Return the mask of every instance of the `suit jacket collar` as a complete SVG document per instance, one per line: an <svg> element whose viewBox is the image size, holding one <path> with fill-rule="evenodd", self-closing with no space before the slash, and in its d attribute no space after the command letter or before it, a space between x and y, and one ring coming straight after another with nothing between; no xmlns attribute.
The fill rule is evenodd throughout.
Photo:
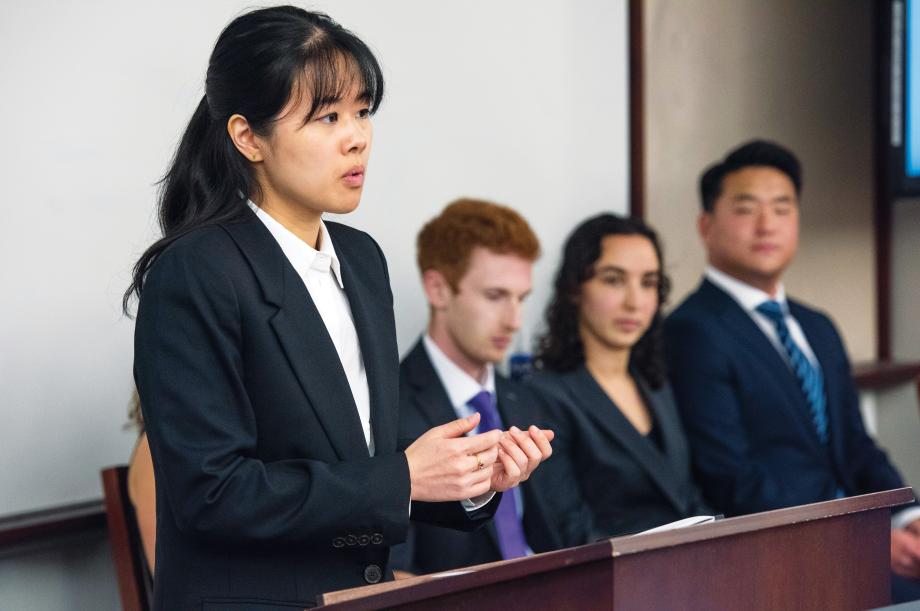
<svg viewBox="0 0 920 611"><path fill-rule="evenodd" d="M260 286L265 301L279 308L270 322L294 372L339 458L343 460L368 457L368 451L353 396L336 350L309 292L269 231L251 210L241 222L222 225L246 257ZM362 285L347 277L354 275L347 271L345 245L336 243L350 305L355 310L356 328L365 362L371 395L371 415L376 444L391 442L383 435L378 437L379 422L375 427L375 397L379 391L379 381L370 366L375 350L374 342L369 339L364 321L357 323L365 315L361 306ZM389 426L385 424L383 432L394 438L394 433L387 433Z"/></svg>
<svg viewBox="0 0 920 611"><path fill-rule="evenodd" d="M808 406L804 395L796 377L775 347L741 306L733 298L706 278L697 291L707 306L728 329L729 335L747 349L764 367L764 377L776 381L787 399L775 408L785 410L792 419L798 422L803 435L810 439L814 450L824 457L823 446L819 440L813 424L810 419ZM802 325L800 317L796 316L797 305L787 300L791 312ZM818 357L823 369L825 361ZM803 325L803 331L809 336L808 330ZM814 351L814 344L810 339L809 341Z"/></svg>
<svg viewBox="0 0 920 611"><path fill-rule="evenodd" d="M392 328L380 323L392 315L392 306L376 296L363 275L357 272L357 264L361 259L360 255L353 251L353 245L337 237L339 226L329 222L330 235L339 256L340 269L345 292L352 311L352 315L360 345L369 387L371 426L374 436L376 454L390 454L396 451L398 423L398 411L394 403L393 409L383 409L388 400L383 389L397 384L396 371L390 371L383 366L387 361L385 334L392 332Z"/></svg>
<svg viewBox="0 0 920 611"><path fill-rule="evenodd" d="M679 424L674 420L675 414L662 404L663 398L660 394L652 391L640 376L633 376L637 381L642 396L661 430L664 443L664 454L647 439L643 437L622 413L585 367L581 367L563 377L563 382L579 404L596 420L607 433L613 437L628 451L677 510L682 513L687 510L680 495L681 485L674 477L679 471L673 451L676 445Z"/></svg>
<svg viewBox="0 0 920 611"><path fill-rule="evenodd" d="M411 389L411 400L430 426L437 426L458 418L457 417L448 394L436 372L420 339L403 361L402 367L405 372L407 382Z"/></svg>
<svg viewBox="0 0 920 611"><path fill-rule="evenodd" d="M401 366L411 393L411 400L419 413L423 415L429 426L437 426L458 418L457 414L420 338L404 360ZM515 425L526 426L532 423L534 406L523 403L512 382L498 375L494 376L498 410L505 428ZM536 531L546 530L544 518L534 516L543 516L542 498L535 494L531 494L529 485L526 481L521 487L522 494L525 498L524 524L529 544L543 536L553 542L546 549L558 544L554 533L541 533ZM500 549L498 537L494 522L490 520L484 528L495 546L496 551Z"/></svg>

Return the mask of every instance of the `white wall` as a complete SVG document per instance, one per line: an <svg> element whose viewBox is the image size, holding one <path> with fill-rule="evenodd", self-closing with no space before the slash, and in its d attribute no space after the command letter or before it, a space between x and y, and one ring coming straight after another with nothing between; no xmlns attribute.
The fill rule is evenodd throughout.
<svg viewBox="0 0 920 611"><path fill-rule="evenodd" d="M0 609L7 611L103 611L120 609L120 600L108 541L105 531L100 529L79 535L42 541L40 544L0 551Z"/></svg>
<svg viewBox="0 0 920 611"><path fill-rule="evenodd" d="M133 262L154 236L155 186L200 95L207 57L221 28L246 5L242 2L130 3L98 0L84 4L21 0L0 4L0 111L5 145L0 151L5 190L0 227L0 267L5 297L0 303L0 384L4 404L0 416L0 516L99 497L98 468L127 460L134 434L121 429L131 389L132 322L122 317L118 306ZM462 2L344 0L316 4L365 39L379 53L388 83L388 96L376 120L376 142L362 208L345 220L375 234L389 257L396 301L400 347L405 350L421 329L425 311L413 263L415 231L448 201L462 195L484 196L519 208L533 223L548 253L535 272L537 285L528 314L531 326L536 321L562 236L580 218L603 209L625 210L627 186L626 10L624 1Z"/></svg>
<svg viewBox="0 0 920 611"><path fill-rule="evenodd" d="M135 435L122 429L131 388L133 322L122 317L118 305L134 261L155 235L155 186L200 95L207 58L220 29L249 3L239 1L157 2L92 1L81 3L15 0L0 4L0 115L4 119L0 164L5 189L0 226L0 273L5 291L0 308L0 516L101 496L98 468L126 461ZM372 232L390 259L400 347L405 351L422 328L425 312L413 262L415 231L449 201L463 194L488 198L516 207L531 220L548 253L537 267L527 323L535 324L563 235L580 219L601 210L627 210L627 52L625 0L564 0L444 3L419 1L332 0L313 4L359 34L379 55L387 80L387 98L375 121L375 145L362 207L345 221ZM45 552L0 556L0 609L114 608L113 576L106 551L98 542L77 541Z"/></svg>

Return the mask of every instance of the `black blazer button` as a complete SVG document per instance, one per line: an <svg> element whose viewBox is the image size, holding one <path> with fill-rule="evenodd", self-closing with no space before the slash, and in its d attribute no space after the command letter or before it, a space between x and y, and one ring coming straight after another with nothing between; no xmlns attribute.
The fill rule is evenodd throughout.
<svg viewBox="0 0 920 611"><path fill-rule="evenodd" d="M383 538L382 534L378 533L374 533L371 538L371 543L375 545L379 545L383 543Z"/></svg>
<svg viewBox="0 0 920 611"><path fill-rule="evenodd" d="M374 564L370 564L365 568L364 573L364 578L367 583L371 584L375 584L380 582L382 578L382 572L380 566Z"/></svg>
<svg viewBox="0 0 920 611"><path fill-rule="evenodd" d="M357 542L357 537L354 535L348 535L345 539L346 544L350 546L354 546Z"/></svg>
<svg viewBox="0 0 920 611"><path fill-rule="evenodd" d="M361 546L367 546L370 542L370 537L367 535L360 535L358 538L358 544Z"/></svg>
<svg viewBox="0 0 920 611"><path fill-rule="evenodd" d="M341 548L345 546L345 542L344 538L340 537L335 537L332 542L333 547L337 548Z"/></svg>

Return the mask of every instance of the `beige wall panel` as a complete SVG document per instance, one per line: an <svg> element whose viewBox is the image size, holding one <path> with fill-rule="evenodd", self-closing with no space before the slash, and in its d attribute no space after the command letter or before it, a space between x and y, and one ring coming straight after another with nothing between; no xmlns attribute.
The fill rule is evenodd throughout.
<svg viewBox="0 0 920 611"><path fill-rule="evenodd" d="M697 283L706 258L694 229L698 210L697 180L703 168L742 141L755 137L770 138L791 147L804 163L801 249L785 280L789 294L828 311L840 327L855 361L875 358L874 242L872 224L872 3L860 1L740 0L645 0L646 77L647 219L660 231L665 243L667 262L675 284L672 304L678 303Z"/></svg>

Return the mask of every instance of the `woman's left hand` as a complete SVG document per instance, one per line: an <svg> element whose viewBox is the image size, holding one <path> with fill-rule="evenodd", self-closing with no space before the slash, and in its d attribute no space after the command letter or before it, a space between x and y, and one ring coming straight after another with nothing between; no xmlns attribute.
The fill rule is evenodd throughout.
<svg viewBox="0 0 920 611"><path fill-rule="evenodd" d="M535 426L531 426L527 431L522 431L516 427L512 427L502 435L499 445L498 461L494 464L491 489L497 492L503 492L527 480L540 463L550 457L552 453L551 442L554 437L554 432L548 429L542 430Z"/></svg>

